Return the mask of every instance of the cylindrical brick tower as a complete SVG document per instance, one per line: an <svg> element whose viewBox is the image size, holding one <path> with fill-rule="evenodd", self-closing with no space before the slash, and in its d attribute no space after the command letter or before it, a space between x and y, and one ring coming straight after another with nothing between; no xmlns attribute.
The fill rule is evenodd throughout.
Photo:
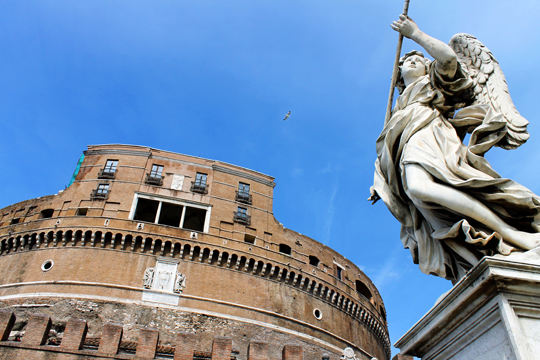
<svg viewBox="0 0 540 360"><path fill-rule="evenodd" d="M0 210L0 307L12 309L20 320L32 311L48 314L56 321L57 331L62 332L62 319L77 318L87 320L90 335L98 336L105 322L122 324L127 339L132 331L146 325L159 329L161 343L171 342L178 332L194 333L194 348L207 349L216 336L232 337L232 350L241 360L250 341L261 340L271 343L269 358L276 358L286 343L297 343L303 347L304 359L321 359L324 353L337 360L345 347L352 347L359 359L390 359L390 349L384 305L380 295L370 279L350 261L321 243L282 226L274 217L272 209L274 178L251 170L221 162L139 146L119 145L88 146L69 187L57 194L20 202Z"/></svg>

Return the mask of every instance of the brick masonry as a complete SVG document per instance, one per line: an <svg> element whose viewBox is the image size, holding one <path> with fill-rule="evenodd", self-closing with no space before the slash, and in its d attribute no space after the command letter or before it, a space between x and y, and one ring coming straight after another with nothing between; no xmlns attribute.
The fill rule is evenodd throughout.
<svg viewBox="0 0 540 360"><path fill-rule="evenodd" d="M159 331L151 328L144 328L139 330L139 337L136 347L136 354L121 353L117 354L122 334L121 327L113 324L105 324L102 332L102 336L99 340L99 349L84 347L87 326L85 321L77 319L69 319L59 346L46 345L51 327L51 318L42 314L34 314L30 318L21 341L0 340L0 359L33 359L82 360L90 358L95 359L152 359L165 354L169 355L173 354L175 360L194 360L195 351L191 345L195 335L183 332L178 333L176 346L159 346ZM211 354L202 356L209 357L213 360L229 360L233 358L253 360L268 360L268 351L269 343L261 341L250 341L248 354L236 354L230 337L216 337L213 341ZM277 360L304 360L303 349L300 345L288 344L283 347L282 358ZM3 310L0 314L1 319L15 319L14 313ZM410 360L407 358L396 358L393 360ZM162 355L158 353L157 349L161 349ZM332 360L338 360L337 356ZM199 354L204 353L198 350Z"/></svg>
<svg viewBox="0 0 540 360"><path fill-rule="evenodd" d="M39 310L57 320L51 325L55 332L62 334L69 318L86 320L88 338L106 336L105 322L122 324L123 334L114 333L99 349L102 354L116 354L122 346L118 339L138 344L139 330L147 326L159 329L159 340L168 346L176 346L178 332L193 332L197 334L190 347L181 348L188 354L203 349L210 354L214 338L231 337L232 354L240 354L237 360L245 360L251 340L269 342L268 358L281 358L284 344L296 342L302 346L304 358L314 359L326 352L336 353L353 343L362 359L390 360L390 344L383 301L377 289L368 277L343 255L308 237L286 228L275 219L273 212L274 177L234 165L140 146L114 144L89 146L74 183L57 194L24 201L0 209L0 308L13 308L18 315L27 316L37 310L32 303L39 302ZM181 295L169 290L159 296L170 306L178 299L179 308L167 307L155 302L150 306L143 287L145 269L155 267L158 260L174 262L188 281ZM196 207L207 213L193 223L173 225L159 224L159 218L135 219L138 198L171 206ZM145 179L155 164L164 167L160 185L149 184ZM194 191L190 186L199 172L208 175L205 192ZM115 173L103 176L105 164L110 160L118 161ZM241 184L249 185L249 202L237 197ZM94 197L100 184L109 184L107 197ZM239 207L248 210L249 224L235 216ZM60 346L75 348L84 330L80 328L72 344ZM10 319L0 316L0 326L8 327ZM48 299L37 299L35 293L48 294ZM143 351L132 346L129 351ZM21 324L15 324L18 332Z"/></svg>

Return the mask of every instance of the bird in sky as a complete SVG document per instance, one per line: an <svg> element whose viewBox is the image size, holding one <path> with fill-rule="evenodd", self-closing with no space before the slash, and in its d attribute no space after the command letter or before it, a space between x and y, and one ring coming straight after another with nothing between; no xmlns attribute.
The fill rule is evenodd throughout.
<svg viewBox="0 0 540 360"><path fill-rule="evenodd" d="M283 118L284 121L288 119L291 113L291 111L289 111L285 116L284 120Z"/></svg>

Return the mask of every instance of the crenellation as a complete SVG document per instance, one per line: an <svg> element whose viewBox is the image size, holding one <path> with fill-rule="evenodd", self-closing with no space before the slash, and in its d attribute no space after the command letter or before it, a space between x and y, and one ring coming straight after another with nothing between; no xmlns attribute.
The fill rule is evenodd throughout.
<svg viewBox="0 0 540 360"><path fill-rule="evenodd" d="M85 320L75 319L72 318L68 321L66 326L64 335L60 346L64 349L69 350L78 350L82 349L86 336L88 329L87 324Z"/></svg>
<svg viewBox="0 0 540 360"><path fill-rule="evenodd" d="M52 325L50 317L48 315L38 314L31 315L25 328L25 333L22 339L22 344L30 346L38 346L43 345L46 343L51 326Z"/></svg>
<svg viewBox="0 0 540 360"><path fill-rule="evenodd" d="M1 311L0 309L0 341L4 341L7 340L10 335L10 333L12 329L16 319L15 316L12 311L2 309Z"/></svg>

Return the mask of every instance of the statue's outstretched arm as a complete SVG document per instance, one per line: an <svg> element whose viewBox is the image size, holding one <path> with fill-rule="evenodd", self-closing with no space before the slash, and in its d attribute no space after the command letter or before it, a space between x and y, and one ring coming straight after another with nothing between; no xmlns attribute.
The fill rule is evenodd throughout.
<svg viewBox="0 0 540 360"><path fill-rule="evenodd" d="M400 15L400 20L394 21L391 25L392 29L401 33L405 37L414 41L425 49L434 59L438 60L435 66L437 67L437 71L448 78L453 79L456 73L457 67L457 57L451 47L441 41L430 36L421 31L412 19L404 15Z"/></svg>

